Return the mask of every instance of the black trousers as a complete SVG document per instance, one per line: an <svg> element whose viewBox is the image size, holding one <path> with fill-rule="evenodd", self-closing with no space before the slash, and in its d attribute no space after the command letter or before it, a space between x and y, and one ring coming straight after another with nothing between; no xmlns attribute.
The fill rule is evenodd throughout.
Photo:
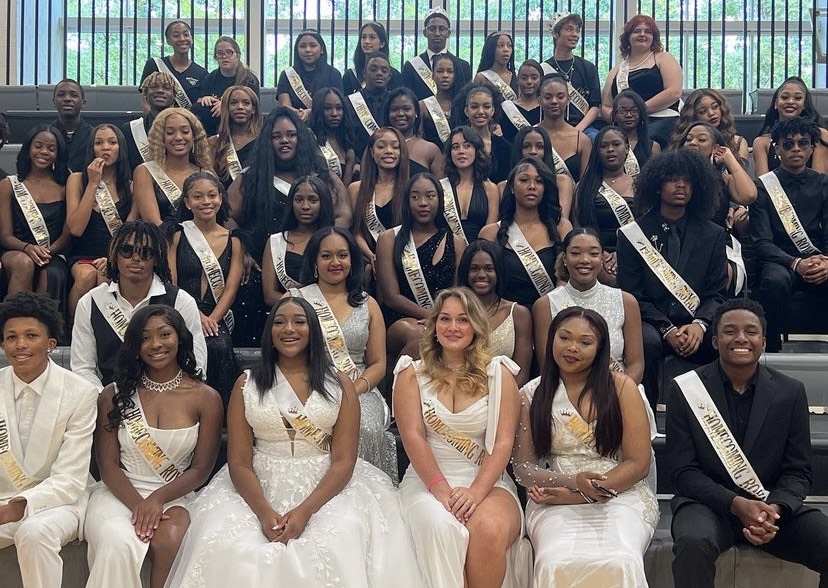
<svg viewBox="0 0 828 588"><path fill-rule="evenodd" d="M672 566L675 588L714 588L715 564L719 555L737 543L748 544L742 533L742 525L735 516L722 517L705 505L698 503L683 504L673 515L672 528L674 560ZM768 543L757 548L783 560L799 563L821 574L819 588L828 588L828 518L816 509L803 507L798 514L780 518L777 524L780 528L775 538Z"/></svg>

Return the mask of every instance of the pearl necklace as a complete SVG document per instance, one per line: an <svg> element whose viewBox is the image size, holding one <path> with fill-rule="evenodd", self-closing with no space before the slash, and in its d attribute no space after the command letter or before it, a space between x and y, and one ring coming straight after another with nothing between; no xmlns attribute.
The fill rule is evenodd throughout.
<svg viewBox="0 0 828 588"><path fill-rule="evenodd" d="M157 393L162 393L170 391L176 388L181 384L183 377L183 372L180 368L175 377L167 382L157 382L149 378L143 373L141 377L141 385L148 390Z"/></svg>

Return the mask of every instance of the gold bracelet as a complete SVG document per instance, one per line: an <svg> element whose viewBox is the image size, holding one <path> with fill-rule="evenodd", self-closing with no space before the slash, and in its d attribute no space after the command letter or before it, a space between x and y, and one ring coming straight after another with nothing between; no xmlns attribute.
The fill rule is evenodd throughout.
<svg viewBox="0 0 828 588"><path fill-rule="evenodd" d="M366 382L367 387L366 392L370 391L372 388L370 381L364 376L362 375L358 377L357 380L362 380Z"/></svg>

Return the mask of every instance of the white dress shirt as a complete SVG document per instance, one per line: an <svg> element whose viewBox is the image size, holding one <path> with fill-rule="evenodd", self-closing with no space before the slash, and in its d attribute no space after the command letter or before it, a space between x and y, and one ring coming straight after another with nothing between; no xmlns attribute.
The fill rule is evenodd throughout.
<svg viewBox="0 0 828 588"><path fill-rule="evenodd" d="M18 433L24 453L28 443L33 423L50 372L51 362L47 362L46 368L39 376L29 383L23 381L12 371L12 379L14 386L14 400L18 426Z"/></svg>

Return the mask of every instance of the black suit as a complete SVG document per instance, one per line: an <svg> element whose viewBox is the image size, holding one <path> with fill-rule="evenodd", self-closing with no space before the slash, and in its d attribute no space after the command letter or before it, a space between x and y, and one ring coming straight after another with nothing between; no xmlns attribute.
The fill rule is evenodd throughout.
<svg viewBox="0 0 828 588"><path fill-rule="evenodd" d="M403 66L402 71L402 85L413 90L419 101L433 95L430 89L425 83L410 63L406 61ZM463 60L456 56L454 56L459 65L459 71L455 71L455 88L461 88L472 80L471 66L467 61ZM423 52L418 56L423 60L427 67L432 68L433 64L429 57L427 52Z"/></svg>
<svg viewBox="0 0 828 588"><path fill-rule="evenodd" d="M802 504L811 486L811 451L807 397L802 383L772 369L759 365L755 380L754 398L741 447L763 485L770 493L766 503L780 505L782 515L778 522L780 530L775 538L759 548L780 558L801 563L822 574L821 587L828 586L828 519L817 510ZM744 542L741 522L729 512L733 498L739 495L753 499L734 484L695 417L677 384L672 381L668 397L667 422L667 451L676 494L672 501L674 549L673 573L676 587L712 588L717 556L738 541ZM725 387L717 361L696 369L697 373L728 426L733 428Z"/></svg>
<svg viewBox="0 0 828 588"><path fill-rule="evenodd" d="M83 172L86 167L86 159L88 146L91 139L93 128L90 124L81 118L70 137L67 131L60 122L58 118L51 124L61 132L67 147L67 165L72 172Z"/></svg>

